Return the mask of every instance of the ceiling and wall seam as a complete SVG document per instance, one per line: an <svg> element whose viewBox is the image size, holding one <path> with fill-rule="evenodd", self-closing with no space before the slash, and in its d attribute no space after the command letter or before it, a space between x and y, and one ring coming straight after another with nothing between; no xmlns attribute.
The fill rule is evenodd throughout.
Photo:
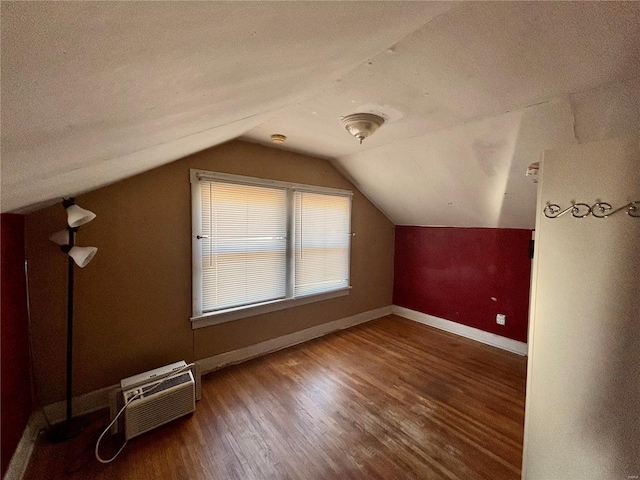
<svg viewBox="0 0 640 480"><path fill-rule="evenodd" d="M350 175L340 164L331 159L327 159L332 166L344 177L350 182L351 182L358 191L373 204L378 211L392 224L396 225L381 206L377 204L375 199L368 195L362 187L358 184L357 180Z"/></svg>

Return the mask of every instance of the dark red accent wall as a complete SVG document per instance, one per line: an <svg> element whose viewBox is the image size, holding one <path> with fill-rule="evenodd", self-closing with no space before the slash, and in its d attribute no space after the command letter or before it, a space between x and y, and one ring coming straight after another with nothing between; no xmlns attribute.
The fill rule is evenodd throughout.
<svg viewBox="0 0 640 480"><path fill-rule="evenodd" d="M529 257L529 246L532 230L515 229L396 226L395 244L394 292L393 297L394 304L473 327L519 341L526 342L527 338L531 261ZM498 313L507 314L506 326L497 325L495 318Z"/></svg>
<svg viewBox="0 0 640 480"><path fill-rule="evenodd" d="M12 214L1 214L0 221L1 250L0 254L1 268L1 301L0 305L1 329L1 392L0 396L1 408L0 420L1 424L1 471L3 477L25 428L33 407L32 402L31 376L26 299L26 292L24 268L25 253L24 242L24 216Z"/></svg>

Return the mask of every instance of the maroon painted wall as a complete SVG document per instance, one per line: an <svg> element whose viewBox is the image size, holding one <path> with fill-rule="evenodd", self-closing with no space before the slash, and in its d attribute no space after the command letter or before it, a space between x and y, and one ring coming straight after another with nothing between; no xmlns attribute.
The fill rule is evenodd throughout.
<svg viewBox="0 0 640 480"><path fill-rule="evenodd" d="M396 226L394 289L393 304L473 327L526 343L527 338L531 261L529 257L529 245L532 230L513 229ZM497 313L507 314L506 326L501 326L495 323Z"/></svg>
<svg viewBox="0 0 640 480"><path fill-rule="evenodd" d="M0 251L1 271L0 281L1 289L0 315L1 319L1 393L0 397L1 407L1 472L3 477L25 428L33 407L32 402L31 374L29 348L25 277L24 270L25 251L24 244L24 216L12 214L1 214L0 219L1 253Z"/></svg>

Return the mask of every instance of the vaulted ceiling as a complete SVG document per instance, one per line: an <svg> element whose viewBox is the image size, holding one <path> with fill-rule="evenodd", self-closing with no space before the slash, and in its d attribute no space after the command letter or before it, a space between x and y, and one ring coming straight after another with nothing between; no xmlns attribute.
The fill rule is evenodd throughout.
<svg viewBox="0 0 640 480"><path fill-rule="evenodd" d="M1 36L2 211L27 211L60 198L94 189L235 138L271 145L269 135L280 132L289 138L283 148L327 158L396 224L532 228L534 220L536 187L525 175L526 167L553 146L602 139L640 128L640 4L635 2L480 2L458 3L408 2L2 2ZM387 120L380 130L361 145L340 126L340 117L354 112L376 112Z"/></svg>

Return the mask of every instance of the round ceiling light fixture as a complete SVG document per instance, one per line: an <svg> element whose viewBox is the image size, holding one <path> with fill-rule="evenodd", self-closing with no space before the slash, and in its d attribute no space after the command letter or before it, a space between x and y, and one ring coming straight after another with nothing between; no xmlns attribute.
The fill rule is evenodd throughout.
<svg viewBox="0 0 640 480"><path fill-rule="evenodd" d="M286 140L287 137L285 135L279 134L272 134L271 137L270 136L272 142L278 144L284 144Z"/></svg>
<svg viewBox="0 0 640 480"><path fill-rule="evenodd" d="M374 114L366 113L356 113L343 117L341 121L342 125L350 134L359 139L361 145L363 140L373 134L384 122L384 118Z"/></svg>

